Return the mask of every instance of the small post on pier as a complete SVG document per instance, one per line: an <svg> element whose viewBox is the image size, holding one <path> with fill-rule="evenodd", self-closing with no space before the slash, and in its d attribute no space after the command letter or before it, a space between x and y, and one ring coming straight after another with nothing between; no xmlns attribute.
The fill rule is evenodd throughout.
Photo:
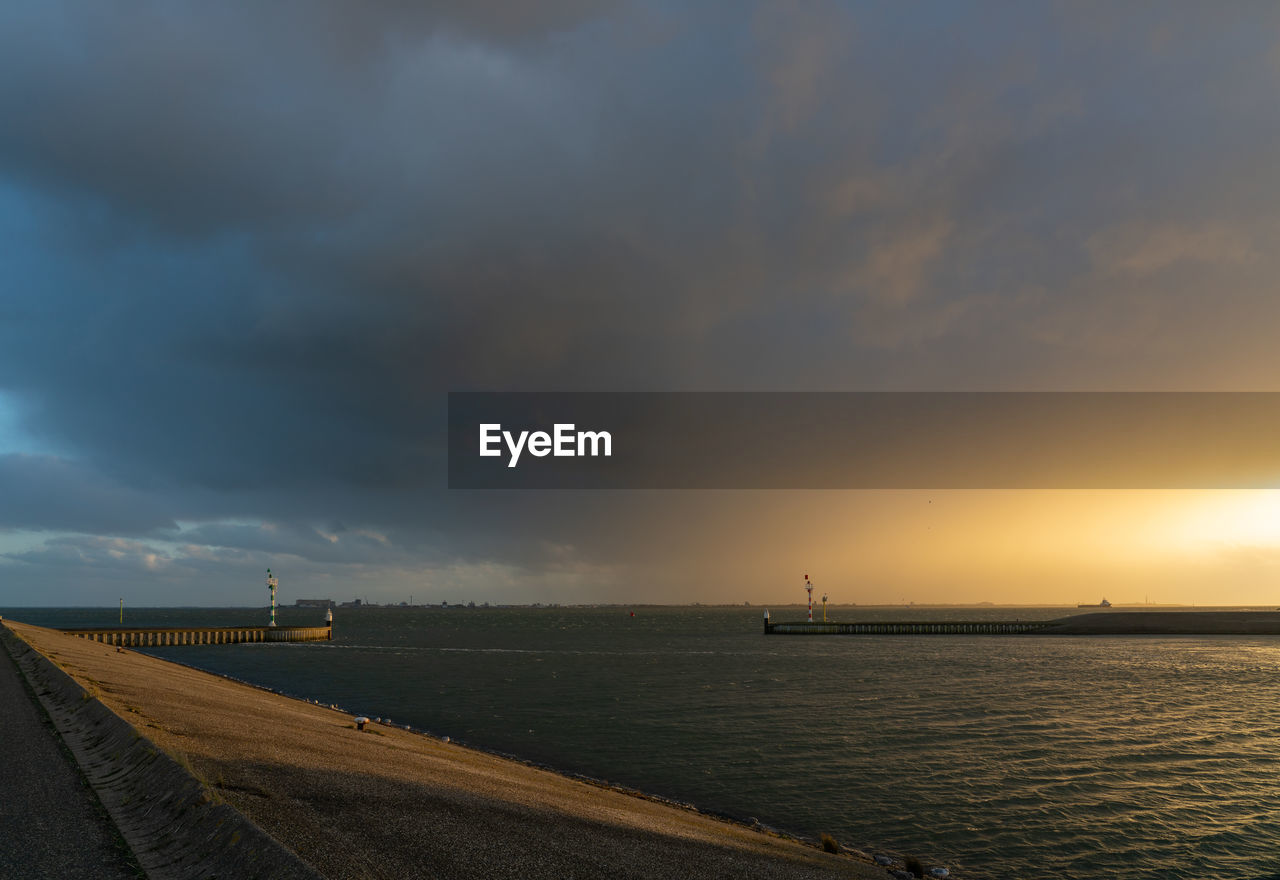
<svg viewBox="0 0 1280 880"><path fill-rule="evenodd" d="M276 627L276 597L277 579L272 573L269 568L267 571L267 585L270 591L271 601L271 609L269 626Z"/></svg>
<svg viewBox="0 0 1280 880"><path fill-rule="evenodd" d="M770 612L766 608L763 615L764 627L764 633L767 635L770 631L770 625L771 621L770 616Z"/></svg>
<svg viewBox="0 0 1280 880"><path fill-rule="evenodd" d="M120 601L119 621L122 625L123 621L123 599L121 596Z"/></svg>
<svg viewBox="0 0 1280 880"><path fill-rule="evenodd" d="M827 617L826 608L828 600L828 595L824 592L822 599L823 610L822 613L824 623L827 622Z"/></svg>

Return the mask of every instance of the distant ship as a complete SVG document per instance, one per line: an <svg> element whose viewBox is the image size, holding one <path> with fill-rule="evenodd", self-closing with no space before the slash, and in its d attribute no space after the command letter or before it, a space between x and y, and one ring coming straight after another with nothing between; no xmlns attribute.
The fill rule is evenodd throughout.
<svg viewBox="0 0 1280 880"><path fill-rule="evenodd" d="M1077 608L1107 608L1111 607L1111 603L1104 597L1098 604L1079 604Z"/></svg>

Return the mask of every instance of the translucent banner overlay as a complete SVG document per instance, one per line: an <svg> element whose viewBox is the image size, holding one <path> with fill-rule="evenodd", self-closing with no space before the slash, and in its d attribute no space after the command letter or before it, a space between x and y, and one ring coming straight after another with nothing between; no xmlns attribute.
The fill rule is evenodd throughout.
<svg viewBox="0 0 1280 880"><path fill-rule="evenodd" d="M449 393L449 485L451 489L1251 489L1280 487L1280 393L914 392L800 393L454 393Z"/></svg>

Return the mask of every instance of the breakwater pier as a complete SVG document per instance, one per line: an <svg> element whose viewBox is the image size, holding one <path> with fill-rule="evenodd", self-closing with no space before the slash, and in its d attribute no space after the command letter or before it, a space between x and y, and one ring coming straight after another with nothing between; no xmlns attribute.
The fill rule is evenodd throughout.
<svg viewBox="0 0 1280 880"><path fill-rule="evenodd" d="M765 634L807 635L863 634L870 635L897 635L902 634L917 635L940 634L1020 634L1033 632L1051 626L1053 622L1041 621L932 621L818 622L772 623L765 619Z"/></svg>
<svg viewBox="0 0 1280 880"><path fill-rule="evenodd" d="M843 622L830 621L772 622L766 610L764 618L764 634L769 635L1076 635L1088 636L1111 635L1280 635L1280 611L1193 611L1189 610L1151 611L1118 611L1111 610L1040 621L877 621Z"/></svg>
<svg viewBox="0 0 1280 880"><path fill-rule="evenodd" d="M154 647L184 645L235 644L261 642L295 642L326 641L332 639L332 622L322 626L303 626L159 627L101 627L60 629L64 633L104 644L125 647Z"/></svg>

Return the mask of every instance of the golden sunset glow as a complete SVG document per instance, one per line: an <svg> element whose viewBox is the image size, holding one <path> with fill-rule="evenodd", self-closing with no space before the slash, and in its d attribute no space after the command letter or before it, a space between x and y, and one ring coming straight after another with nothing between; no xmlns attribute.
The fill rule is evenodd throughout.
<svg viewBox="0 0 1280 880"><path fill-rule="evenodd" d="M1187 552L1228 547L1250 547L1280 551L1280 491L1271 490L1232 492L1196 493L1167 517L1169 521L1162 525L1161 536L1170 552L1182 550Z"/></svg>
<svg viewBox="0 0 1280 880"><path fill-rule="evenodd" d="M709 493L692 511L717 510L695 533L678 517L656 527L658 544L671 556L688 560L682 582L697 585L682 592L705 601L730 601L736 596L755 602L802 601L801 574L808 572L840 604L992 602L1072 605L1108 596L1113 602L1211 605L1269 603L1280 601L1280 493L1269 491L1022 491Z"/></svg>

